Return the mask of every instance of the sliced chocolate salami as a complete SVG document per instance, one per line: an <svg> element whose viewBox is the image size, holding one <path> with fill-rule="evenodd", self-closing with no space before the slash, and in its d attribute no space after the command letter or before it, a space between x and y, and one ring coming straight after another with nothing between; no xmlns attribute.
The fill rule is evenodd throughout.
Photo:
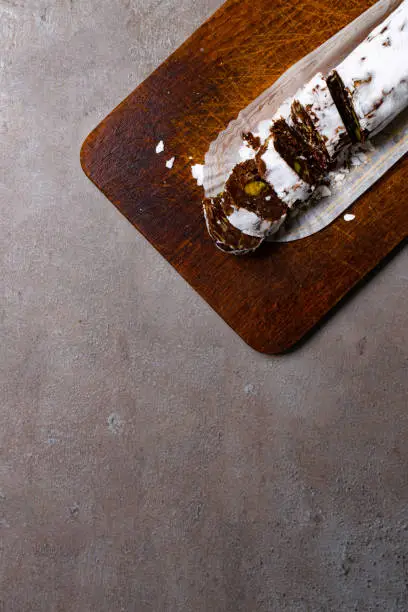
<svg viewBox="0 0 408 612"><path fill-rule="evenodd" d="M260 174L256 160L248 160L236 165L225 185L225 189L223 207L229 222L235 227L247 235L261 238L276 233L286 218L288 207L278 196L273 188Z"/></svg>
<svg viewBox="0 0 408 612"><path fill-rule="evenodd" d="M224 210L225 199L230 197L226 195L204 200L203 205L205 219L209 235L214 241L217 247L223 252L235 255L245 255L253 252L262 244L263 239L246 235L232 225L229 221Z"/></svg>
<svg viewBox="0 0 408 612"><path fill-rule="evenodd" d="M345 147L350 145L350 139L344 123L339 113L322 74L318 73L301 89L297 93L291 107L291 119L293 124L303 135L311 145L316 147L332 161Z"/></svg>
<svg viewBox="0 0 408 612"><path fill-rule="evenodd" d="M354 144L365 140L365 136L361 128L359 119L354 106L351 94L345 85L340 75L337 70L333 70L327 77L327 83L331 94L335 102L337 108L346 128L351 141Z"/></svg>
<svg viewBox="0 0 408 612"><path fill-rule="evenodd" d="M266 182L272 186L278 198L282 202L290 209L295 207L296 205L307 201L313 192L313 188L299 177L297 173L284 161L276 149L273 137L271 135L265 143L256 156L257 167L259 174Z"/></svg>
<svg viewBox="0 0 408 612"><path fill-rule="evenodd" d="M271 130L271 135L270 139L273 139L274 147L282 158L302 180L310 185L316 186L322 179L328 168L328 161L327 156L323 150L311 144L309 139L305 138L303 134L281 116L274 121Z"/></svg>

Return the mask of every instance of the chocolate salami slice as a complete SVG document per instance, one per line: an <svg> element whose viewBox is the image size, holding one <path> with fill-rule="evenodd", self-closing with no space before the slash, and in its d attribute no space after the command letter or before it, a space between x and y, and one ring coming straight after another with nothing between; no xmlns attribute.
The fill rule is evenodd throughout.
<svg viewBox="0 0 408 612"><path fill-rule="evenodd" d="M262 238L277 231L285 220L287 213L287 205L279 198L274 189L261 175L255 160L247 160L237 165L233 170L225 185L224 210L230 223L247 235Z"/></svg>
<svg viewBox="0 0 408 612"><path fill-rule="evenodd" d="M313 188L298 176L279 154L275 147L274 137L270 136L256 156L256 160L258 171L261 177L272 186L278 198L282 202L289 208L293 208L298 204L302 203L308 200L313 192Z"/></svg>
<svg viewBox="0 0 408 612"><path fill-rule="evenodd" d="M210 199L205 199L203 203L204 215L209 235L214 241L216 245L221 251L235 255L245 255L253 252L262 244L263 239L249 236L243 233L232 225L228 220L224 210L225 197L228 199L228 196L218 196Z"/></svg>
<svg viewBox="0 0 408 612"><path fill-rule="evenodd" d="M318 73L301 89L297 93L291 107L291 119L297 130L301 132L311 145L316 147L332 161L346 146L350 145L350 140L344 123L337 109L326 82L322 74Z"/></svg>
<svg viewBox="0 0 408 612"><path fill-rule="evenodd" d="M282 158L304 182L314 186L318 184L328 169L328 162L327 155L323 149L312 144L310 138L306 138L291 122L286 121L284 117L279 117L274 122L271 128L271 132L275 148Z"/></svg>
<svg viewBox="0 0 408 612"><path fill-rule="evenodd" d="M365 140L365 136L361 128L359 119L356 112L350 92L345 85L337 70L333 70L327 77L327 83L338 110L346 127L349 136L352 143L354 144Z"/></svg>

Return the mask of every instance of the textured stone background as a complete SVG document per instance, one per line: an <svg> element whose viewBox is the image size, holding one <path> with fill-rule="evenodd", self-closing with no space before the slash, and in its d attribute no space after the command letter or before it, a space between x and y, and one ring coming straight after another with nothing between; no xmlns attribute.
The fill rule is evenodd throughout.
<svg viewBox="0 0 408 612"><path fill-rule="evenodd" d="M286 357L272 358L258 355L246 347L84 177L79 166L79 148L86 134L204 20L221 2L217 0L0 0L0 260L0 611L5 612L202 612L408 610L408 568L407 251L401 252L331 318L306 344Z"/></svg>

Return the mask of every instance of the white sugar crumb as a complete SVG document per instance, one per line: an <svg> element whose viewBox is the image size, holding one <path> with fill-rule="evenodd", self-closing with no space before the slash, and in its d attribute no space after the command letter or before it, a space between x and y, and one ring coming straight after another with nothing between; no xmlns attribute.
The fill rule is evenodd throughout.
<svg viewBox="0 0 408 612"><path fill-rule="evenodd" d="M197 181L198 186L203 186L204 176L204 165L200 164L195 164L197 165L192 166L192 174L193 178Z"/></svg>
<svg viewBox="0 0 408 612"><path fill-rule="evenodd" d="M157 144L156 149L156 153L159 154L163 152L165 147L164 144L163 140L162 140Z"/></svg>
<svg viewBox="0 0 408 612"><path fill-rule="evenodd" d="M266 196L265 199L266 201L270 201L271 200L271 196Z"/></svg>
<svg viewBox="0 0 408 612"><path fill-rule="evenodd" d="M175 161L175 157L172 158L166 162L166 166L168 169L172 169L173 166Z"/></svg>
<svg viewBox="0 0 408 612"><path fill-rule="evenodd" d="M332 192L327 186L323 185L319 187L318 187L315 192L317 196L322 198L331 196L332 194Z"/></svg>
<svg viewBox="0 0 408 612"><path fill-rule="evenodd" d="M340 182L344 181L345 177L344 174L338 174L334 177L334 181L337 183L341 183Z"/></svg>
<svg viewBox="0 0 408 612"><path fill-rule="evenodd" d="M245 394L250 396L256 394L256 389L254 385L252 384L246 384L244 388L244 390Z"/></svg>
<svg viewBox="0 0 408 612"><path fill-rule="evenodd" d="M363 152L358 152L356 155L356 156L359 160L363 164L367 162L367 155Z"/></svg>
<svg viewBox="0 0 408 612"><path fill-rule="evenodd" d="M116 435L121 434L124 428L124 423L120 416L118 414L114 413L110 415L109 415L107 419L107 423L109 431L113 434Z"/></svg>
<svg viewBox="0 0 408 612"><path fill-rule="evenodd" d="M344 215L344 219L346 222L350 222L354 220L355 220L355 215L351 214L346 214Z"/></svg>
<svg viewBox="0 0 408 612"><path fill-rule="evenodd" d="M370 152L375 151L375 147L373 143L369 140L364 143L360 145L360 148L365 151Z"/></svg>
<svg viewBox="0 0 408 612"><path fill-rule="evenodd" d="M352 166L359 166L363 164L367 163L368 159L366 154L363 152L357 152L352 156L351 161Z"/></svg>

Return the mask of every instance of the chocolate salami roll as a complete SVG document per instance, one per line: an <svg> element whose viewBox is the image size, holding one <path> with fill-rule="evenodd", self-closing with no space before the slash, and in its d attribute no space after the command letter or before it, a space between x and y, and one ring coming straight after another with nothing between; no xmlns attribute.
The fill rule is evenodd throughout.
<svg viewBox="0 0 408 612"><path fill-rule="evenodd" d="M400 6L381 24L371 32L368 36L328 77L327 82L333 97L353 141L363 140L380 132L408 105L408 0L404 0Z"/></svg>
<svg viewBox="0 0 408 612"><path fill-rule="evenodd" d="M244 254L256 249L266 237L278 231L290 211L309 201L317 185L321 184L327 172L334 167L334 162L341 151L380 132L408 105L408 0L404 0L399 6L381 25L374 29L362 43L325 78L321 73L317 74L293 96L283 103L273 117L260 122L255 131L242 134L242 145L239 151L240 162L233 169L228 178L222 195L204 202L205 217L209 233L221 250L236 254Z"/></svg>

